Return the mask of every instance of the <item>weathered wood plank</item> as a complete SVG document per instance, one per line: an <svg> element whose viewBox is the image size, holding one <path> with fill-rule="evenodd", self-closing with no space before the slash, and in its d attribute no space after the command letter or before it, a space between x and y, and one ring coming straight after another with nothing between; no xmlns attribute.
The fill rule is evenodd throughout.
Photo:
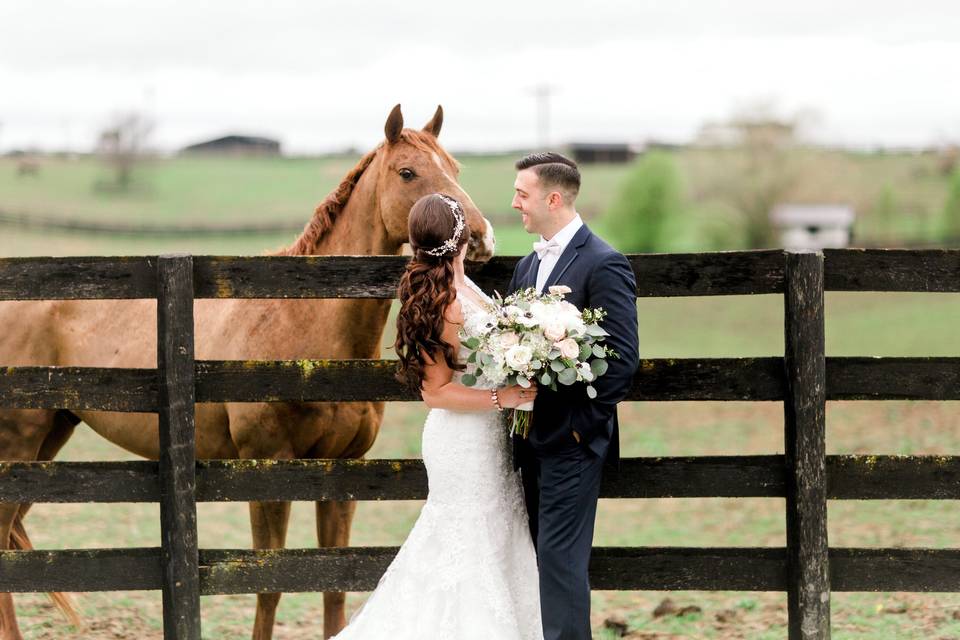
<svg viewBox="0 0 960 640"><path fill-rule="evenodd" d="M408 258L400 256L260 256L256 257L196 256L195 261L196 297L360 297L393 298L400 273ZM155 298L155 256L130 257L0 258L0 300L34 299ZM783 289L782 250L628 255L637 276L639 297L734 295L781 293ZM960 251L953 249L825 249L825 290L838 291L960 291ZM519 257L513 256L496 257L484 265L470 265L471 275L486 291L503 290Z"/></svg>
<svg viewBox="0 0 960 640"><path fill-rule="evenodd" d="M784 402L786 485L786 504L788 579L788 635L791 640L827 640L830 636L830 589L828 565L825 430L826 393L823 288L823 255L811 252L795 253L787 252L785 267L785 349L784 364L787 386Z"/></svg>
<svg viewBox="0 0 960 640"><path fill-rule="evenodd" d="M845 592L862 591L919 592L960 592L960 549L905 549L831 548L830 553L830 577L832 590Z"/></svg>
<svg viewBox="0 0 960 640"><path fill-rule="evenodd" d="M132 461L102 462L0 462L0 502L55 503L110 502L159 502L160 496L158 463L154 461Z"/></svg>
<svg viewBox="0 0 960 640"><path fill-rule="evenodd" d="M596 547L591 559L591 583L595 590L735 590L784 591L787 584L785 548L650 548ZM200 551L201 587L203 595L276 591L371 590L396 553L396 547L352 547L323 549L247 550L204 549ZM159 548L73 550L0 551L0 591L5 592L159 590L162 581ZM960 549L890 549L830 548L831 584L834 591L960 592Z"/></svg>
<svg viewBox="0 0 960 640"><path fill-rule="evenodd" d="M831 291L885 291L952 292L960 291L960 249L824 249L825 263L825 287Z"/></svg>
<svg viewBox="0 0 960 640"><path fill-rule="evenodd" d="M51 591L76 592L130 590L159 590L161 583L161 552L159 548L124 548L120 549L92 549L72 550L0 551L0 592L40 592Z"/></svg>
<svg viewBox="0 0 960 640"><path fill-rule="evenodd" d="M49 257L0 258L0 300L83 299L131 299L156 297L156 256L131 256L125 257Z"/></svg>
<svg viewBox="0 0 960 640"><path fill-rule="evenodd" d="M396 294L396 286L408 258L399 256L268 256L255 257L197 256L196 261L197 297L290 298L304 297L393 298ZM637 275L639 297L652 297L759 294L783 292L782 250L632 255L628 257ZM494 257L486 264L467 265L472 277L485 291L504 291L519 258L515 256Z"/></svg>
<svg viewBox="0 0 960 640"><path fill-rule="evenodd" d="M158 409L159 395L156 369L76 367L0 366L0 407L26 409L51 408L63 408L77 410L103 410L125 412L154 412Z"/></svg>
<svg viewBox="0 0 960 640"><path fill-rule="evenodd" d="M200 298L375 298L387 299L395 298L399 279L409 258L400 256L265 256L247 257L225 256L197 256L194 261L195 297Z"/></svg>
<svg viewBox="0 0 960 640"><path fill-rule="evenodd" d="M365 400L388 401L420 401L394 377L396 360L302 360L280 361L253 360L249 361L197 361L197 402L243 402L293 400L302 401ZM783 396L783 378L782 357L758 358L642 359L628 400L781 400Z"/></svg>
<svg viewBox="0 0 960 640"><path fill-rule="evenodd" d="M390 401L415 401L419 400L393 378L395 360L297 360L293 361L197 361L196 366L196 398L200 402L379 400ZM12 408L59 408L140 412L157 411L158 389L154 370L71 367L0 367L0 406ZM784 386L782 357L742 358L643 359L627 400L650 401L708 400L734 401L739 400L769 401L782 399ZM832 357L826 359L827 400L960 400L960 357Z"/></svg>
<svg viewBox="0 0 960 640"><path fill-rule="evenodd" d="M694 548L601 548L593 549L590 568L591 587L604 590L743 590L772 591L783 590L785 583L785 555L783 549L757 548L706 549ZM396 548L372 547L243 551L239 550L202 550L201 573L204 594L269 592L336 591L369 591L374 587L396 553Z"/></svg>
<svg viewBox="0 0 960 640"><path fill-rule="evenodd" d="M960 456L890 456L868 455L827 455L827 498L834 500L862 500L945 499L960 500Z"/></svg>
<svg viewBox="0 0 960 640"><path fill-rule="evenodd" d="M831 357L826 359L827 399L833 400L960 400L960 358L952 357Z"/></svg>
<svg viewBox="0 0 960 640"><path fill-rule="evenodd" d="M427 485L426 474L421 460L304 460L282 461L250 460L218 460L201 462L198 468L198 501L246 500L421 500L426 498ZM784 470L781 456L721 456L698 458L631 458L622 460L619 473L606 475L601 486L601 498L722 497L780 497L784 495L783 476Z"/></svg>
<svg viewBox="0 0 960 640"><path fill-rule="evenodd" d="M159 467L164 637L169 640L200 640L200 602L195 488L195 436L194 393L195 387L193 285L193 262L190 256L172 255L159 257L157 273L158 284L157 319L159 398L159 436L160 446Z"/></svg>
<svg viewBox="0 0 960 640"><path fill-rule="evenodd" d="M627 256L637 276L638 297L659 297L768 294L783 293L784 278L783 251L778 249L766 250L692 253L644 254Z"/></svg>
<svg viewBox="0 0 960 640"><path fill-rule="evenodd" d="M421 459L378 460L297 460L198 460L196 470L197 502L265 500L421 500L426 498L426 478ZM783 455L747 456L623 458L619 474L606 475L601 486L601 498L727 497L785 497L785 470ZM120 462L0 462L0 502L72 503L77 502L157 502L159 498L158 464L152 461L124 461ZM902 456L842 455L826 457L828 500L960 500L960 456Z"/></svg>

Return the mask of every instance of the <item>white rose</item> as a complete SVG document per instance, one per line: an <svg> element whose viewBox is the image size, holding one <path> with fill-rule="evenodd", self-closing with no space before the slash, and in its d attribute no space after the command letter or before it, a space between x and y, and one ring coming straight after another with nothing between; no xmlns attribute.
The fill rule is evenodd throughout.
<svg viewBox="0 0 960 640"><path fill-rule="evenodd" d="M507 365L516 370L520 370L530 363L533 354L531 348L521 345L516 345L507 350L505 358Z"/></svg>
<svg viewBox="0 0 960 640"><path fill-rule="evenodd" d="M510 347L514 346L518 344L520 339L516 333L512 332L502 334L499 338L499 341L502 347Z"/></svg>
<svg viewBox="0 0 960 640"><path fill-rule="evenodd" d="M567 338L556 343L553 345L560 350L562 356L566 358L574 359L578 357L580 349L576 341L571 338Z"/></svg>
<svg viewBox="0 0 960 640"><path fill-rule="evenodd" d="M566 336L566 328L562 322L552 321L544 325L543 333L546 338L552 341L558 341Z"/></svg>
<svg viewBox="0 0 960 640"><path fill-rule="evenodd" d="M564 285L553 285L548 288L549 294L564 294L571 293L572 289Z"/></svg>

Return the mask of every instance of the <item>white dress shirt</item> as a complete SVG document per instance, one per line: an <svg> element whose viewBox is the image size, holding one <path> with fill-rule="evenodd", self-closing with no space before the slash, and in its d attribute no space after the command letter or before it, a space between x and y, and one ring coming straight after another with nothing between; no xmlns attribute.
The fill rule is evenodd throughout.
<svg viewBox="0 0 960 640"><path fill-rule="evenodd" d="M559 246L559 251L546 255L539 264L536 281L536 287L537 291L541 290L548 279L551 273L559 260L560 256L574 236L583 224L581 217L577 213L574 218L565 226L553 236L551 240L556 241ZM541 235L540 240L546 241Z"/></svg>

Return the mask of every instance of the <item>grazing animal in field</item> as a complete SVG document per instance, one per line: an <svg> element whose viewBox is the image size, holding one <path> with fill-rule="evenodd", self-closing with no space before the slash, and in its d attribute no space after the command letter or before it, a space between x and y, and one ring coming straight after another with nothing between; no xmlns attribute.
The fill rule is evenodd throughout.
<svg viewBox="0 0 960 640"><path fill-rule="evenodd" d="M470 231L470 259L487 260L493 253L492 228L457 182L458 164L436 141L443 121L441 107L422 130L405 129L398 104L385 122L386 140L364 156L318 207L297 241L273 255L398 255L406 239L409 207L424 194L443 191L461 201ZM195 303L195 347L197 359L222 359L377 358L391 301L371 299L198 299ZM0 301L0 364L8 366L39 366L156 367L156 300ZM206 403L196 405L196 454L198 458L360 458L370 449L378 433L384 409L383 402L275 403ZM0 461L52 460L81 420L102 436L133 453L151 459L159 458L158 415L90 411L0 410ZM284 547L290 502L256 502L249 504L254 548ZM317 502L317 537L320 546L347 546L355 502ZM23 548L30 544L21 522L30 505L0 503L0 549ZM258 594L253 639L271 639L279 594ZM344 593L325 593L324 598L324 633L327 638L345 626ZM0 594L0 640L21 640L11 594Z"/></svg>

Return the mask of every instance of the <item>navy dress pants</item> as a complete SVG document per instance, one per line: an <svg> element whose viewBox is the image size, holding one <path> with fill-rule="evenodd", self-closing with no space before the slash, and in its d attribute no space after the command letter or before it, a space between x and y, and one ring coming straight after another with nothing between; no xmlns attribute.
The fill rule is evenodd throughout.
<svg viewBox="0 0 960 640"><path fill-rule="evenodd" d="M527 443L521 467L531 531L537 552L544 640L590 640L590 590L588 569L592 547L597 503L604 460L577 442L571 433L568 443L549 451L537 451Z"/></svg>

